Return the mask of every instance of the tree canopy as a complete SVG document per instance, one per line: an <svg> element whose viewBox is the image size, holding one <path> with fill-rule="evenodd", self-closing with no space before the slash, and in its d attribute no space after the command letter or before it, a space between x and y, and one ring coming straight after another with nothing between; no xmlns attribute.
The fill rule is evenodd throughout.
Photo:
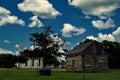
<svg viewBox="0 0 120 80"><path fill-rule="evenodd" d="M10 54L0 54L0 67L10 68L15 67L16 67L15 63L24 63L28 60L26 58L22 56L18 56Z"/></svg>
<svg viewBox="0 0 120 80"><path fill-rule="evenodd" d="M58 51L61 46L62 48L65 43L65 41L59 37L60 36L53 34L55 35L50 34L54 32L52 31L50 26L47 27L42 28L44 29L43 32L39 33L35 33L31 34L30 38L29 39L32 44L34 47L34 49L32 50L28 50L30 49L24 50L25 51L21 52L21 55L23 55L27 57L39 58L43 58L43 65L45 68L45 66L53 64L54 65L58 65L59 61L57 60L56 56L58 56L57 50Z"/></svg>

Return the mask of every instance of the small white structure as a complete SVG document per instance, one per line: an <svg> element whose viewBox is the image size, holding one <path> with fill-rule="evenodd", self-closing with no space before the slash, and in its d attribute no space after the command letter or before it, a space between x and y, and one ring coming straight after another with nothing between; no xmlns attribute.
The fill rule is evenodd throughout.
<svg viewBox="0 0 120 80"><path fill-rule="evenodd" d="M28 57L30 58L27 57L27 62L25 63L16 63L16 66L19 68L43 68L43 58L32 58ZM24 45L20 44L19 44L16 46L19 50L17 54L18 55L20 55L20 52L23 52L25 50ZM37 48L39 47L35 46L32 45L28 50L32 51L36 48Z"/></svg>
<svg viewBox="0 0 120 80"><path fill-rule="evenodd" d="M43 58L36 59L34 58L31 59L29 58L26 63L17 63L17 67L20 68L43 68Z"/></svg>

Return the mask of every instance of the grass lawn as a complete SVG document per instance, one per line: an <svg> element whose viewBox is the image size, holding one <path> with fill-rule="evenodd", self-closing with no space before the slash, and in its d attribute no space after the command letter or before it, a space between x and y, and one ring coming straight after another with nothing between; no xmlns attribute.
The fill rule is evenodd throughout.
<svg viewBox="0 0 120 80"><path fill-rule="evenodd" d="M66 72L63 70L52 70L52 75L50 76L37 76L37 69L0 69L0 80L83 80L83 75L82 73L78 73ZM111 70L105 73L85 73L85 80L120 80L120 70Z"/></svg>

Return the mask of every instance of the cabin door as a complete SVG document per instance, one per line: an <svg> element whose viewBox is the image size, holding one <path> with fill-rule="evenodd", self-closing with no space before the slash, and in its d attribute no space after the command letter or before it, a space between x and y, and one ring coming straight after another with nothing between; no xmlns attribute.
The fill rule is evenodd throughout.
<svg viewBox="0 0 120 80"><path fill-rule="evenodd" d="M72 60L72 70L74 73L75 69L75 60Z"/></svg>

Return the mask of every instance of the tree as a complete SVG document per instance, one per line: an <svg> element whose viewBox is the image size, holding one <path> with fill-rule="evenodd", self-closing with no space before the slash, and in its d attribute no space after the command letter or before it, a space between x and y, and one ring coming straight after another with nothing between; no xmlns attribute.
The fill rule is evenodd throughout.
<svg viewBox="0 0 120 80"><path fill-rule="evenodd" d="M20 55L18 56L16 56L16 62L19 63L26 63L27 62L27 58L23 57L25 56Z"/></svg>
<svg viewBox="0 0 120 80"><path fill-rule="evenodd" d="M15 66L15 62L16 64L17 62L20 63L26 63L27 59L23 56L18 56L10 54L1 54L0 57L0 67L11 68Z"/></svg>
<svg viewBox="0 0 120 80"><path fill-rule="evenodd" d="M103 48L105 49L109 56L109 68L116 68L114 69L119 68L120 68L120 43L117 42L107 41L106 40L102 42Z"/></svg>
<svg viewBox="0 0 120 80"><path fill-rule="evenodd" d="M33 52L36 54L37 52L39 55L39 57L43 57L43 65L44 67L49 64L49 65L52 64L57 64L58 62L56 56L56 54L60 46L63 46L64 42L60 45L56 42L55 41L52 37L53 37L57 36L55 35L51 37L51 35L49 35L53 32L52 31L50 26L42 28L44 29L44 31L40 33L35 33L31 34L30 40L34 46L37 46L37 51L35 48Z"/></svg>
<svg viewBox="0 0 120 80"><path fill-rule="evenodd" d="M0 67L10 68L14 66L15 66L16 60L16 56L15 56L11 54L1 54L0 57Z"/></svg>

